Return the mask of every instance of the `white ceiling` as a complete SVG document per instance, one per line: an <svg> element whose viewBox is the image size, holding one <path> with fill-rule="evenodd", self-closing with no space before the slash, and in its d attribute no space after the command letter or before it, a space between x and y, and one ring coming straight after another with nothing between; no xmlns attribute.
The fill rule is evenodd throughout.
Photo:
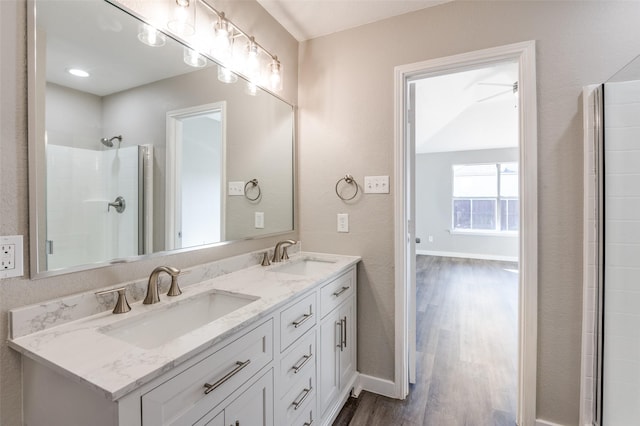
<svg viewBox="0 0 640 426"><path fill-rule="evenodd" d="M518 118L517 99L513 92L513 84L518 78L518 64L514 61L465 71L420 79L415 82L415 105L416 117L415 136L417 153L459 151L513 147L518 147Z"/></svg>
<svg viewBox="0 0 640 426"><path fill-rule="evenodd" d="M299 41L302 41L329 34L370 23L444 3L453 0L257 0L265 9Z"/></svg>

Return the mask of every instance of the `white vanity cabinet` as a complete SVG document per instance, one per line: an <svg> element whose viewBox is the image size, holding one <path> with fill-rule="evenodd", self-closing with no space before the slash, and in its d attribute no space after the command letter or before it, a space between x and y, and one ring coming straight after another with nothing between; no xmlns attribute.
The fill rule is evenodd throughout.
<svg viewBox="0 0 640 426"><path fill-rule="evenodd" d="M355 285L356 281L355 270L351 270L337 279L321 287L321 311L324 315L321 321L319 346L320 350L319 359L319 411L323 418L332 418L336 413L336 408L344 397L344 393L352 386L356 371L356 318Z"/></svg>
<svg viewBox="0 0 640 426"><path fill-rule="evenodd" d="M161 375L146 381L114 400L98 388L92 390L89 383L53 369L44 362L36 361L28 356L23 357L24 424L32 426L176 426L180 425L215 426L291 426L330 425L348 397L357 377L356 362L356 268L352 263L338 275L309 286L270 310L257 313L255 319L235 330L218 343L165 370ZM153 353L139 350L141 358Z"/></svg>

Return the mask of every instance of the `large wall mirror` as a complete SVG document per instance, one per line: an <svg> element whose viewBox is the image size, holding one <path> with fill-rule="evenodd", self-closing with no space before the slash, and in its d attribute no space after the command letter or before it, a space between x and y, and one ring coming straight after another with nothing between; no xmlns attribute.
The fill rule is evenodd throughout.
<svg viewBox="0 0 640 426"><path fill-rule="evenodd" d="M32 277L43 276L85 269L168 251L195 249L229 241L263 237L293 230L294 107L265 90L252 88L240 77L233 85L218 80L218 64L205 57L189 58L190 48L165 34L156 34L164 39L160 46L149 46L139 36L145 24L131 13L105 0L36 0L30 3L29 113Z"/></svg>

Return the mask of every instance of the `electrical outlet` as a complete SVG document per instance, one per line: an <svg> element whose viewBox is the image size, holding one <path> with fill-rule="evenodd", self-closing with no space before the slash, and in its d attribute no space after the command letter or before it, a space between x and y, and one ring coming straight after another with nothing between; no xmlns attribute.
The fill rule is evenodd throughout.
<svg viewBox="0 0 640 426"><path fill-rule="evenodd" d="M21 276L23 275L23 236L19 235L15 236L4 236L0 237L0 279L5 278Z"/></svg>
<svg viewBox="0 0 640 426"><path fill-rule="evenodd" d="M254 225L256 229L263 229L264 227L264 212L255 212L254 219Z"/></svg>
<svg viewBox="0 0 640 426"><path fill-rule="evenodd" d="M228 195L231 196L243 196L244 194L244 190L245 182L239 181L235 181L233 182L228 182Z"/></svg>
<svg viewBox="0 0 640 426"><path fill-rule="evenodd" d="M349 231L349 215L345 213L341 214L337 214L337 232L344 233L348 233Z"/></svg>
<svg viewBox="0 0 640 426"><path fill-rule="evenodd" d="M0 247L0 268L4 270L15 269L15 244L5 244Z"/></svg>

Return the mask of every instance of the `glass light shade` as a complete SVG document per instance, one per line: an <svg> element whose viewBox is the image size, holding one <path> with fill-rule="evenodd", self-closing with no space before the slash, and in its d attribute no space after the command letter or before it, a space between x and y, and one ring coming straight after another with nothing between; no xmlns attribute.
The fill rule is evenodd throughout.
<svg viewBox="0 0 640 426"><path fill-rule="evenodd" d="M276 58L269 64L268 69L268 81L269 87L272 91L277 92L282 90L283 86L283 69L281 64Z"/></svg>
<svg viewBox="0 0 640 426"><path fill-rule="evenodd" d="M256 96L258 92L258 86L254 83L250 81L249 81L246 83L245 92L246 93L251 96Z"/></svg>
<svg viewBox="0 0 640 426"><path fill-rule="evenodd" d="M186 64L196 68L200 68L205 66L207 62L206 58L195 50L185 47L184 48L183 55L183 59Z"/></svg>
<svg viewBox="0 0 640 426"><path fill-rule="evenodd" d="M260 69L259 52L258 47L253 38L247 42L246 55L245 63L244 68L244 73L252 82L256 83L260 76Z"/></svg>
<svg viewBox="0 0 640 426"><path fill-rule="evenodd" d="M138 36L139 41L149 46L156 47L164 46L166 42L166 36L162 33L157 30L152 26L144 23L140 25Z"/></svg>
<svg viewBox="0 0 640 426"><path fill-rule="evenodd" d="M226 67L222 66L223 65L218 65L218 80L224 83L234 83L236 82L238 78L236 74Z"/></svg>
<svg viewBox="0 0 640 426"><path fill-rule="evenodd" d="M222 13L218 20L214 25L214 35L212 47L212 54L219 60L224 63L226 63L230 61L232 55L233 39L233 30L231 26Z"/></svg>
<svg viewBox="0 0 640 426"><path fill-rule="evenodd" d="M167 28L176 34L182 36L192 36L195 32L195 11L196 7L194 3L192 6L189 1L183 0L176 0L176 5L173 11L172 17L167 24Z"/></svg>

